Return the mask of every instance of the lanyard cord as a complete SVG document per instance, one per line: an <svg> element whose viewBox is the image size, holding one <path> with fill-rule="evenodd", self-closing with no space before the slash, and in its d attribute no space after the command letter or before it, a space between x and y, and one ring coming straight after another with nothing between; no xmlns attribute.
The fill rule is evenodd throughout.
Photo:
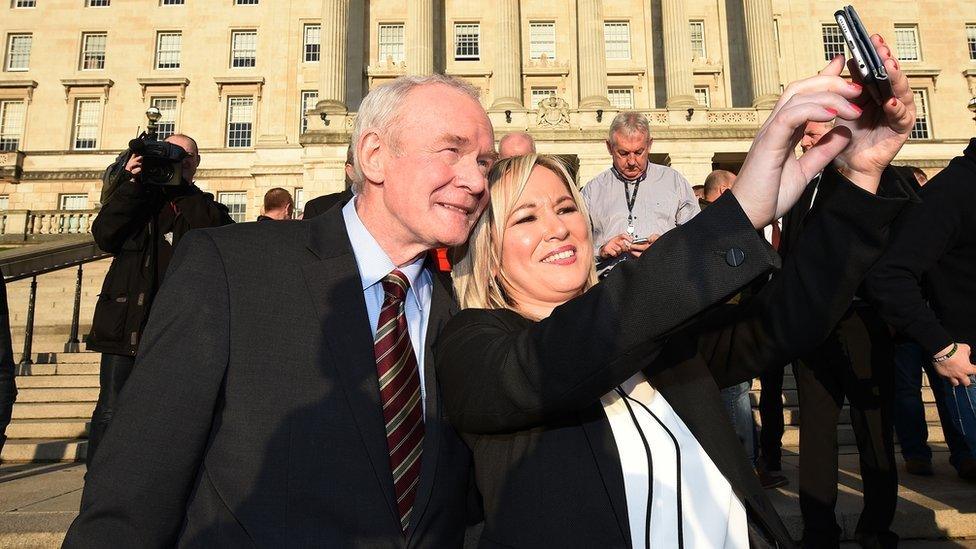
<svg viewBox="0 0 976 549"><path fill-rule="evenodd" d="M670 437L675 448L676 470L677 524L678 548L683 549L683 521L681 467L681 457L679 444L671 430L667 428L657 415L652 412L645 404L629 396L618 385L617 392L622 397L640 435L647 453L648 469L648 504L646 512L646 544L649 549L649 542L653 478L651 465L652 461L649 445L645 436L628 401L634 401L649 414Z"/></svg>
<svg viewBox="0 0 976 549"><path fill-rule="evenodd" d="M633 209L635 205L640 183L646 178L646 171L639 176L634 180L627 180L615 167L611 166L611 171L617 179L624 183L626 203L628 208L628 226L633 228ZM634 187L633 196L630 192L630 184L633 183Z"/></svg>
<svg viewBox="0 0 976 549"><path fill-rule="evenodd" d="M643 444L645 450L648 470L648 481L647 498L645 516L645 548L650 549L650 530L651 514L653 499L653 467L652 456L649 444L645 435L639 424L638 420L634 411L629 402L625 393L622 388L618 386L616 390L621 397L637 430Z"/></svg>

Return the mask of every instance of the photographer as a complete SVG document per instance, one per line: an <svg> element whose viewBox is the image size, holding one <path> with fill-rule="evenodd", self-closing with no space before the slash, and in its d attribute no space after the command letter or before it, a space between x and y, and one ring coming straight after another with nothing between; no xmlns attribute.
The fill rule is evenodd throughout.
<svg viewBox="0 0 976 549"><path fill-rule="evenodd" d="M190 229L220 226L231 223L227 208L193 184L193 177L200 162L196 141L186 135L174 134L161 143L150 138L130 141L130 153L125 153L107 170L104 179L103 206L92 225L93 238L101 249L115 255L96 305L91 332L87 340L87 349L102 353L100 372L100 394L91 422L87 454L88 464L92 460L99 442L115 412L118 395L132 370L142 333L154 298L161 284L175 248Z"/></svg>

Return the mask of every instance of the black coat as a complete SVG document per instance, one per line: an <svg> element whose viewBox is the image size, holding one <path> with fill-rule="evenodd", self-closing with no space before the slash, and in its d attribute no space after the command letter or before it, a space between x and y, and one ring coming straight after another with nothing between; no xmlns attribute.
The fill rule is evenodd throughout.
<svg viewBox="0 0 976 549"><path fill-rule="evenodd" d="M336 205L343 205L353 197L353 193L349 189L339 192L320 196L306 202L303 212L303 219L308 220L318 216L324 213Z"/></svg>
<svg viewBox="0 0 976 549"><path fill-rule="evenodd" d="M213 195L202 191L192 184L182 190L179 195L166 197L160 189L150 185L125 182L118 185L108 198L92 225L92 233L96 242L101 249L115 256L106 276L95 309L91 332L87 339L87 349L96 351L124 355L136 355L152 302L162 282L157 273L166 271L166 264L160 264L159 251L162 239L159 228L160 213L165 207L175 214L172 225L172 246L176 247L190 229L213 227L233 223L225 206L215 201Z"/></svg>
<svg viewBox="0 0 976 549"><path fill-rule="evenodd" d="M613 436L599 398L641 370L653 386L663 394L746 505L753 545L774 542L787 547L793 543L754 475L722 405L718 389L750 379L767 367L779 366L821 342L846 309L861 277L881 252L889 223L905 201L904 183L887 174L885 193L895 198L873 197L830 172L821 188L825 203L798 243L804 250L786 262L783 271L750 300L699 315L778 263L778 257L750 225L730 192L690 222L665 234L637 261L625 262L589 292L556 308L548 319L534 323L509 310L464 310L451 320L435 347L438 373L449 418L473 450L477 483L483 498L485 518L481 547L631 547L623 477ZM742 264L730 260L733 255L745 256Z"/></svg>
<svg viewBox="0 0 976 549"><path fill-rule="evenodd" d="M463 538L471 476L469 450L442 417L438 386L430 359L425 366L425 438L417 497L406 539L400 532L370 329L360 276L339 208L313 220L287 223L251 223L190 232L178 250L147 325L146 337L112 423L89 470L80 513L67 534L65 547L320 547L421 548L460 547ZM449 287L436 275L428 319L426 356L433 357L430 344L456 309Z"/></svg>
<svg viewBox="0 0 976 549"><path fill-rule="evenodd" d="M17 396L16 381L16 372L11 341L8 306L5 282L0 272L0 452L6 439L5 430L11 418L12 408Z"/></svg>

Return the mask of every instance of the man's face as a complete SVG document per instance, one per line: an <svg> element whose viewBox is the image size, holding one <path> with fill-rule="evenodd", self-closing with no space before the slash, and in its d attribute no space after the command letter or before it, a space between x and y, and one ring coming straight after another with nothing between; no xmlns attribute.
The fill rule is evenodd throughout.
<svg viewBox="0 0 976 549"><path fill-rule="evenodd" d="M503 137L499 147L499 158L502 159L530 154L534 152L534 145L530 137L519 134Z"/></svg>
<svg viewBox="0 0 976 549"><path fill-rule="evenodd" d="M168 142L181 147L186 151L188 155L182 162L182 179L188 183L193 182L196 170L200 163L200 158L198 150L194 142L182 136L174 136L167 137L164 141Z"/></svg>
<svg viewBox="0 0 976 549"><path fill-rule="evenodd" d="M463 244L488 202L487 175L495 159L493 130L485 111L477 100L445 85L434 84L415 88L400 107L400 120L395 122L392 132L385 139L390 141L384 153L382 206L397 225L389 229L399 233L401 241L431 248Z"/></svg>
<svg viewBox="0 0 976 549"><path fill-rule="evenodd" d="M801 151L806 152L814 146L830 129L825 123L809 121L804 130L804 134L800 142Z"/></svg>
<svg viewBox="0 0 976 549"><path fill-rule="evenodd" d="M612 157L614 166L626 179L635 179L645 172L647 167L649 150L651 144L646 133L635 133L627 135L621 132L615 132L612 139L606 144Z"/></svg>

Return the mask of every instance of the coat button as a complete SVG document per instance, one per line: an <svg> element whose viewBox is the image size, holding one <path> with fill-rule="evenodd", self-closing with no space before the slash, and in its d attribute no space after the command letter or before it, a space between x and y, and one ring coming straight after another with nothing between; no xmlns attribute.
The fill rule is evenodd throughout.
<svg viewBox="0 0 976 549"><path fill-rule="evenodd" d="M737 267L741 265L744 261L745 255L744 251L738 248L734 247L729 249L726 253L726 260L727 264L733 267Z"/></svg>

